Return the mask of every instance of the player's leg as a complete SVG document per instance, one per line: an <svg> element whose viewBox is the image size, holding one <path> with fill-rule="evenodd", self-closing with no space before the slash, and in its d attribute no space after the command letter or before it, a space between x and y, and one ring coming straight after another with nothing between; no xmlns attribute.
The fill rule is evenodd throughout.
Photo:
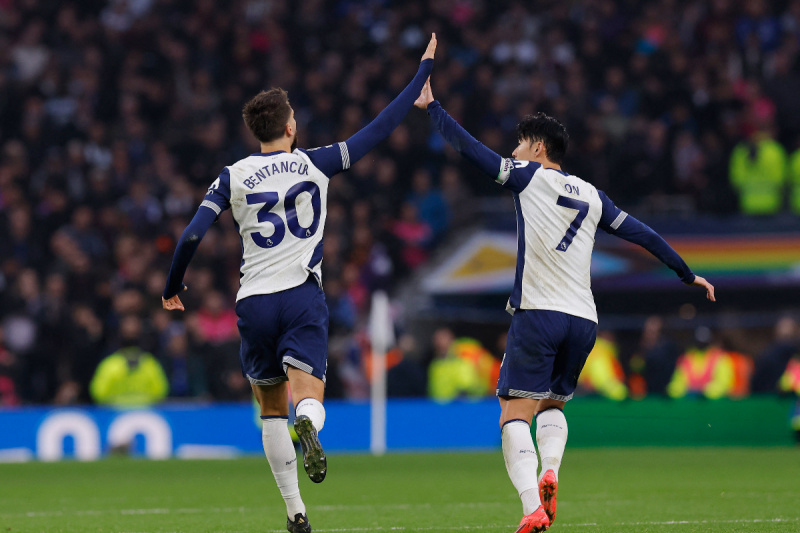
<svg viewBox="0 0 800 533"><path fill-rule="evenodd" d="M324 391L324 381L304 371L290 366L287 371L295 405L295 419L294 426L302 447L305 469L310 479L316 483L323 482L327 472L327 462L324 450L319 440L318 433L324 426L325 418L325 410L322 403Z"/></svg>
<svg viewBox="0 0 800 533"><path fill-rule="evenodd" d="M239 301L236 306L241 343L240 357L243 372L250 382L256 399L259 403L262 420L262 440L264 451L277 484L287 508L287 529L294 533L306 533L311 531L304 504L300 495L297 473L297 456L288 426L289 405L287 379L277 355L277 340L280 335L277 316L280 309L280 297L273 294L252 296Z"/></svg>
<svg viewBox="0 0 800 533"><path fill-rule="evenodd" d="M548 396L554 356L558 348L560 334L565 328L543 312L522 311L515 314L509 331L506 354L501 368L497 391L501 406L501 432L504 457L508 474L522 501L524 516L517 532L522 533L545 531L549 526L549 520L541 504L537 479L538 461L531 433L531 425L539 400Z"/></svg>
<svg viewBox="0 0 800 533"><path fill-rule="evenodd" d="M328 311L324 295L313 275L307 281L287 294L281 320L282 334L278 344L278 352L284 371L288 377L295 405L295 427L303 452L305 469L311 480L318 483L324 480L327 472L327 460L318 435L325 423L325 412L323 404L325 373L327 369Z"/></svg>
<svg viewBox="0 0 800 533"><path fill-rule="evenodd" d="M252 385L253 391L260 406L262 423L262 440L264 451L277 484L286 505L288 517L295 517L295 522L298 515L307 523L306 510L300 494L297 472L297 457L288 427L288 388L286 382L273 385Z"/></svg>
<svg viewBox="0 0 800 533"><path fill-rule="evenodd" d="M596 336L596 323L577 317L569 317L569 333L556 357L553 370L551 395L547 398L538 401L536 419L536 435L542 466L539 478L539 488L542 501L551 523L555 519L557 503L558 476L568 436L568 426L563 410L566 402L571 399L577 385L578 377L595 342Z"/></svg>
<svg viewBox="0 0 800 533"><path fill-rule="evenodd" d="M538 482L540 497L546 513L552 524L556 516L558 481L558 474L567 439L567 424L563 412L565 402L551 399L542 399L537 406L536 423L536 436L541 462L541 471Z"/></svg>

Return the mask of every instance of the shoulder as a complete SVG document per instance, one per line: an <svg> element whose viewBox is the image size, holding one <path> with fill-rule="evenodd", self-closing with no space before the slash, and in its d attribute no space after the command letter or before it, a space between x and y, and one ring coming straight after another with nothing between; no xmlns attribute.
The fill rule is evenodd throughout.
<svg viewBox="0 0 800 533"><path fill-rule="evenodd" d="M500 184L516 193L522 192L528 185L531 181L534 175L541 167L540 163L524 160L519 160L511 158L502 158L500 168L496 180Z"/></svg>

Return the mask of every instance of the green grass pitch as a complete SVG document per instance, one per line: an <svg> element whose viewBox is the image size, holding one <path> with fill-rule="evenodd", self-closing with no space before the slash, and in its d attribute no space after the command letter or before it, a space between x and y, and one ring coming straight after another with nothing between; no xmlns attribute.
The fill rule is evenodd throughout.
<svg viewBox="0 0 800 533"><path fill-rule="evenodd" d="M549 531L589 533L600 532L800 532L800 448L646 448L568 449L561 472L557 521ZM37 463L0 465L0 532L116 532L114 533L285 532L285 509L264 458L255 457L229 461L163 461L114 459L91 463ZM397 454L379 458L351 455L330 455L328 478L320 485L311 484L302 471L301 488L315 532L407 531L499 533L513 533L521 516L521 507L504 469L500 450L490 453Z"/></svg>

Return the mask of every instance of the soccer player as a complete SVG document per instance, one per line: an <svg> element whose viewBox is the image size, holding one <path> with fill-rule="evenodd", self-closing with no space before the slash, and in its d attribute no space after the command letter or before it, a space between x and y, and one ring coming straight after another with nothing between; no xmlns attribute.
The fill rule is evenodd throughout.
<svg viewBox="0 0 800 533"><path fill-rule="evenodd" d="M261 410L263 448L286 506L288 532L310 533L306 509L300 495L297 474L297 459L287 425L289 411L287 380L291 389L296 415L294 426L301 444L305 469L312 481L319 483L325 478L328 464L317 434L324 426L325 412L322 404L327 363L328 312L321 286L321 267L328 184L330 177L346 169L392 133L412 107L432 69L437 40L433 34L414 80L369 124L344 142L311 150L297 149L297 124L285 90L277 88L261 92L244 105L243 118L251 133L260 141L260 151L225 168L209 188L205 198L177 245L161 302L166 310L185 310L178 293L186 289L182 281L188 265L203 236L222 211L230 208L242 242L241 280L236 305L241 343L240 358L243 373L250 383Z"/></svg>
<svg viewBox="0 0 800 533"><path fill-rule="evenodd" d="M447 141L470 161L513 194L517 217L518 245L516 275L507 310L513 315L496 392L501 408L502 449L508 474L522 501L524 516L516 533L544 532L555 519L558 475L568 433L563 407L573 395L579 375L596 339L597 316L590 284L590 262L597 228L642 246L676 272L684 283L704 287L708 299L715 302L714 287L703 278L694 274L676 252L653 230L615 206L607 196L587 182L562 170L561 164L568 145L568 133L559 121L542 113L524 117L517 127L518 145L510 158L503 158L483 145L457 124L433 98L429 79L414 105L426 108L435 126ZM534 418L542 469L537 479L538 460L531 435L531 425Z"/></svg>

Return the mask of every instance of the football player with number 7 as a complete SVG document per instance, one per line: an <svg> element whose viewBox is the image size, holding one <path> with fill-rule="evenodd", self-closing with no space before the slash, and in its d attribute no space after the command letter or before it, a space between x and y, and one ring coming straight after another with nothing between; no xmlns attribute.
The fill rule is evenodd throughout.
<svg viewBox="0 0 800 533"><path fill-rule="evenodd" d="M587 182L562 170L561 166L568 142L567 131L558 120L542 113L525 116L517 127L518 145L510 158L503 158L477 141L446 113L433 95L429 79L414 105L428 111L434 126L451 145L472 163L512 193L516 208L518 244L515 282L507 306L512 319L496 392L501 406L500 422L503 454L508 474L522 501L524 516L516 533L544 532L555 520L558 474L568 434L563 408L572 397L582 368L596 340L597 316L590 284L590 263L597 228L643 247L676 272L684 284L702 287L708 299L715 302L714 287L702 277L695 275L677 253L652 229L621 210L603 193ZM537 443L541 457L541 472L537 475L539 464L531 433L531 424L535 418Z"/></svg>
<svg viewBox="0 0 800 533"><path fill-rule="evenodd" d="M285 90L275 88L261 92L244 105L243 119L260 144L260 151L225 168L215 181L177 244L161 303L166 310L185 310L178 293L186 289L182 282L187 266L206 232L222 211L230 208L242 242L241 278L236 305L241 343L240 358L243 373L250 382L261 411L263 448L287 509L287 530L294 533L311 532L298 484L296 456L287 423L289 411L287 380L291 389L296 415L294 426L300 440L306 472L313 482L321 482L327 474L327 461L317 434L324 426L325 411L322 405L328 348L328 312L321 286L321 264L329 178L347 169L393 132L410 110L432 70L437 40L433 34L414 79L373 121L344 142L309 150L297 149L297 124Z"/></svg>

